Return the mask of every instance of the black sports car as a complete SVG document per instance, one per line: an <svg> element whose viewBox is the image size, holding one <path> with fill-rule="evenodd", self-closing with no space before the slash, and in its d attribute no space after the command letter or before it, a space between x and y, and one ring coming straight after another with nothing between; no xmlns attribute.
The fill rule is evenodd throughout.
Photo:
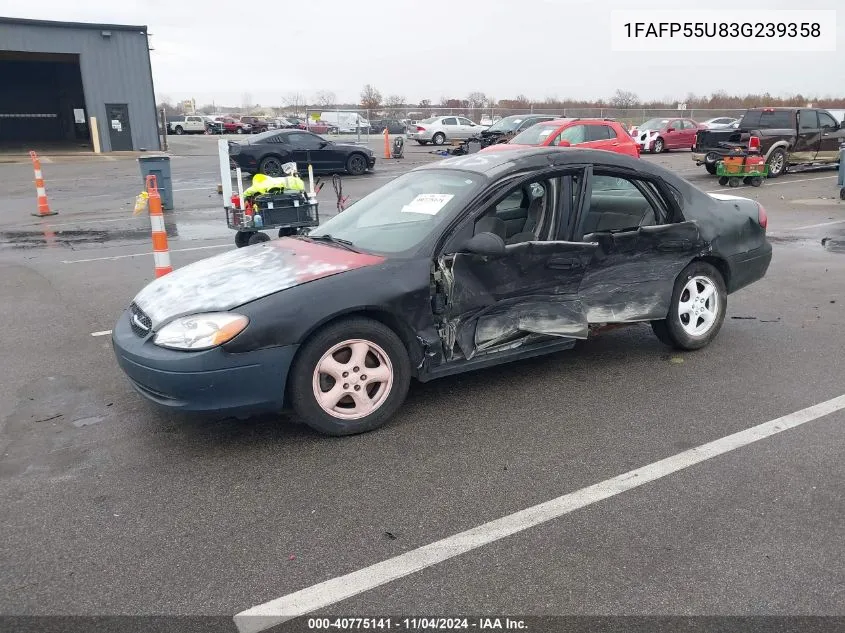
<svg viewBox="0 0 845 633"><path fill-rule="evenodd" d="M337 143L325 139L309 131L294 129L284 129L264 132L237 142L229 141L229 155L233 167L240 167L242 171L248 174L263 173L270 176L281 176L283 163L295 161L301 174L306 172L309 158L315 172L336 172L345 171L353 175L360 175L374 167L376 159L371 149L363 146Z"/></svg>
<svg viewBox="0 0 845 633"><path fill-rule="evenodd" d="M312 427L327 434L345 435L374 429L389 420L405 398L412 377L421 381L569 348L602 325L649 322L660 341L687 351L704 347L717 335L725 316L727 295L765 276L771 259L764 208L751 199L707 194L657 165L604 151L536 148L452 158L411 170L367 196L310 233L235 250L181 268L144 287L112 330L117 361L140 393L163 406L193 411L276 411L289 404Z"/></svg>

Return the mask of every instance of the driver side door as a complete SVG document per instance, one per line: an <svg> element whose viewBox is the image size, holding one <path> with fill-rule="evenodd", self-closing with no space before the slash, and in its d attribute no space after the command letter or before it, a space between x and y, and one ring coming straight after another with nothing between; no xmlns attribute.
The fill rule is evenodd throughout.
<svg viewBox="0 0 845 633"><path fill-rule="evenodd" d="M312 133L304 131L298 131L287 134L287 142L291 146L293 158L296 162L300 174L306 174L309 158L314 170L325 171L334 168L328 145L324 150L322 146L324 142L322 138Z"/></svg>
<svg viewBox="0 0 845 633"><path fill-rule="evenodd" d="M571 170L525 178L500 188L490 202L472 212L451 234L436 262L444 280L445 306L442 330L448 333L443 343L447 359L453 361L470 360L479 355L502 353L530 345L543 345L587 336L587 319L578 296L581 280L596 248L595 244L576 243L562 240L575 199L573 189L575 178ZM503 252L494 256L474 254L463 247L472 236L483 232L496 234L505 241L507 233L513 230L500 215L503 207L518 199L526 188L532 192L535 216L534 238L529 237L526 229L520 232L521 239L504 245Z"/></svg>

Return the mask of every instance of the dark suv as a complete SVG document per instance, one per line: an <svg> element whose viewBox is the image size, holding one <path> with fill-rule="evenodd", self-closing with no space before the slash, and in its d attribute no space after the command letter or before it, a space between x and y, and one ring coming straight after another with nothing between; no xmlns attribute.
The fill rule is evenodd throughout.
<svg viewBox="0 0 845 633"><path fill-rule="evenodd" d="M704 165L709 173L715 174L718 161L738 149L746 148L752 135L760 139L760 152L765 157L769 170L769 178L775 178L786 172L790 166L819 164L834 164L839 162L839 147L845 140L845 131L832 115L824 109L804 108L765 107L749 109L742 118L737 130L699 130L697 134L692 157L697 165Z"/></svg>
<svg viewBox="0 0 845 633"><path fill-rule="evenodd" d="M251 116L244 116L240 119L242 123L251 125L251 133L258 133L268 131L269 127L269 122L262 118Z"/></svg>

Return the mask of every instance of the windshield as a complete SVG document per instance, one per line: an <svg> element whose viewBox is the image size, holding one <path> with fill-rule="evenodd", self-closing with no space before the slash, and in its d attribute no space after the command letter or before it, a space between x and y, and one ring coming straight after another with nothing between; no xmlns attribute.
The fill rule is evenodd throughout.
<svg viewBox="0 0 845 633"><path fill-rule="evenodd" d="M510 132L514 130L525 120L524 116L515 115L501 119L490 127L487 131L496 132Z"/></svg>
<svg viewBox="0 0 845 633"><path fill-rule="evenodd" d="M665 127L668 123L668 119L651 119L639 126L639 130L659 130Z"/></svg>
<svg viewBox="0 0 845 633"><path fill-rule="evenodd" d="M510 141L511 144L540 145L545 142L550 135L560 126L557 124L547 124L535 124L517 135Z"/></svg>
<svg viewBox="0 0 845 633"><path fill-rule="evenodd" d="M348 240L356 247L376 253L398 253L410 250L418 246L458 209L462 207L481 186L482 176L467 173L442 170L426 170L406 173L373 192L310 232L310 236L330 235L335 238Z"/></svg>

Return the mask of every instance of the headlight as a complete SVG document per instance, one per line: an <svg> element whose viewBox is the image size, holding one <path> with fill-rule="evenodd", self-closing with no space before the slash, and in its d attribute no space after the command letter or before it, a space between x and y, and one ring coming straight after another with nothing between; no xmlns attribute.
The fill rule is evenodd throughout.
<svg viewBox="0 0 845 633"><path fill-rule="evenodd" d="M203 350L213 348L229 341L242 331L249 324L249 319L245 316L232 313L205 313L178 318L164 326L154 337L153 342L162 347L180 350Z"/></svg>

